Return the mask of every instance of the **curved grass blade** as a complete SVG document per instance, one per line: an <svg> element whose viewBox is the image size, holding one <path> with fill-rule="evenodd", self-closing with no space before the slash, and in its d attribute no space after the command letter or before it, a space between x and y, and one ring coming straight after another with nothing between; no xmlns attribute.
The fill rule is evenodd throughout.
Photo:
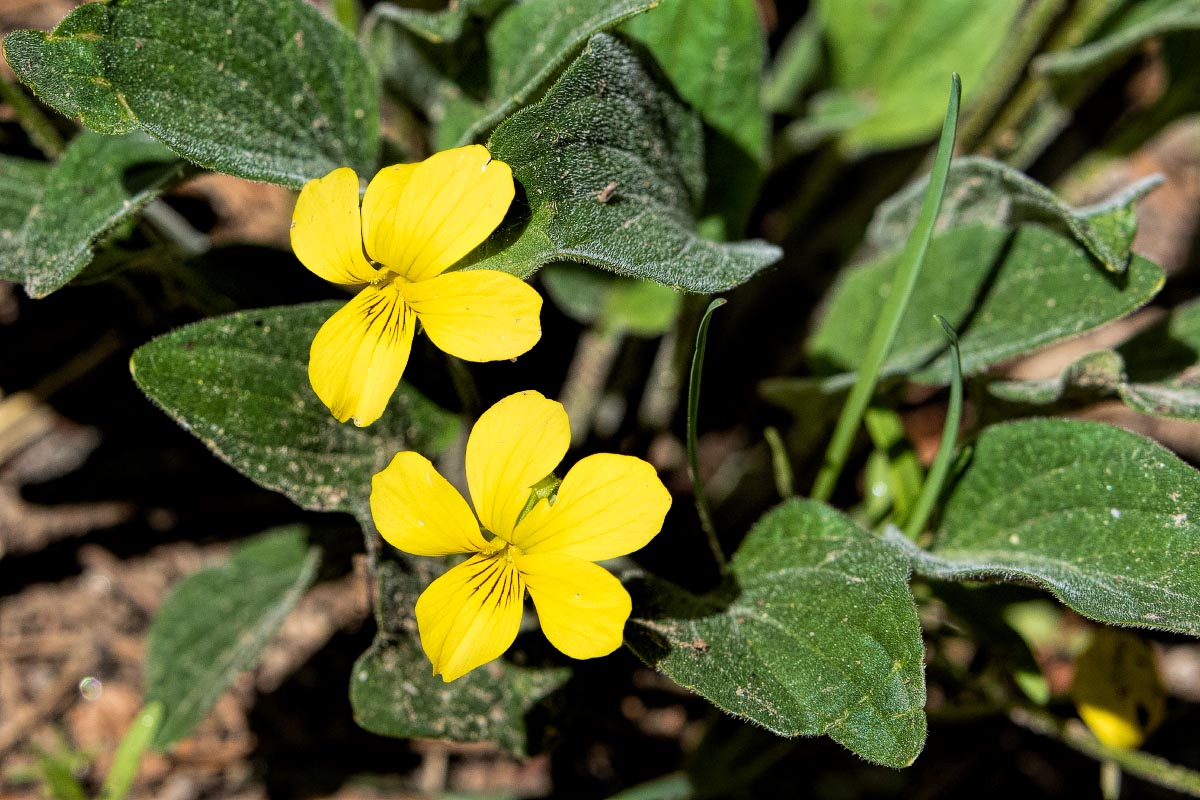
<svg viewBox="0 0 1200 800"><path fill-rule="evenodd" d="M696 443L699 400L704 356L708 330L713 312L728 301L722 298L716 298L709 304L700 323L690 373L688 401L686 442L690 473L693 483L696 509L710 548L722 575L728 573L728 563L719 543L699 468Z"/></svg>
<svg viewBox="0 0 1200 800"><path fill-rule="evenodd" d="M957 334L944 317L934 315L949 340L952 356L951 364L952 374L948 410L938 451L932 464L914 510L905 528L905 534L914 541L923 531L935 503L941 493L953 456L962 413L963 392L961 363Z"/></svg>

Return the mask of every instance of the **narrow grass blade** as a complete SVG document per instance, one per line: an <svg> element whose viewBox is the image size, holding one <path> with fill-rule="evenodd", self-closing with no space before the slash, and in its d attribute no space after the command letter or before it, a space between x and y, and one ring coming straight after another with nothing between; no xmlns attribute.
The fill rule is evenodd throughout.
<svg viewBox="0 0 1200 800"><path fill-rule="evenodd" d="M713 312L728 301L722 298L715 298L705 312L698 329L695 349L690 372L686 440L690 471L693 483L696 509L711 550L722 575L728 572L728 562L720 547L700 473L696 443L698 412L704 356L708 330Z"/></svg>
<svg viewBox="0 0 1200 800"><path fill-rule="evenodd" d="M947 336L952 351L950 396L947 414L938 450L912 514L905 528L905 534L911 539L916 540L923 530L941 491L953 457L962 413L963 396L961 366L957 335L946 319L939 315L934 316Z"/></svg>

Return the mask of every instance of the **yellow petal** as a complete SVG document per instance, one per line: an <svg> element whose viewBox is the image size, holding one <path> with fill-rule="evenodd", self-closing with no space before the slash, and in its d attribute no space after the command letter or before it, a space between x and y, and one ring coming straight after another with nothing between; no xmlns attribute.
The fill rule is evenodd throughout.
<svg viewBox="0 0 1200 800"><path fill-rule="evenodd" d="M603 568L590 562L558 554L516 555L515 562L523 577L535 604L543 632L554 646L568 656L579 659L594 658L612 653L622 642L624 625L631 612L631 600L629 594L615 577Z"/></svg>
<svg viewBox="0 0 1200 800"><path fill-rule="evenodd" d="M527 553L558 553L589 561L605 560L629 553L642 547L659 532L672 499L651 464L634 457L610 454L597 454L582 459L568 472L559 488L555 504L540 503L531 510L515 531L512 541Z"/></svg>
<svg viewBox="0 0 1200 800"><path fill-rule="evenodd" d="M436 153L421 163L384 168L370 183L363 200L364 236L367 251L373 259L410 281L421 281L439 274L457 262L487 238L503 219L514 196L514 187L510 167L492 159L486 148L478 144Z"/></svg>
<svg viewBox="0 0 1200 800"><path fill-rule="evenodd" d="M504 398L482 414L472 429L466 448L465 463L469 490L478 518L489 531L506 539L510 538L518 516L528 500L531 486L555 470L570 445L570 430L567 415L561 404L547 399L536 391L525 391Z"/></svg>
<svg viewBox="0 0 1200 800"><path fill-rule="evenodd" d="M372 268L364 255L359 203L358 178L353 169L342 167L321 178L310 181L303 186L295 206L290 236L293 249L297 257L308 269L326 280L341 284L368 284L377 277L376 269Z"/></svg>
<svg viewBox="0 0 1200 800"><path fill-rule="evenodd" d="M403 286L405 299L415 311L431 341L441 350L462 359L479 362L514 358L530 350L541 336L540 313L542 298L534 288L509 273L490 270L450 272L424 281Z"/></svg>
<svg viewBox="0 0 1200 800"><path fill-rule="evenodd" d="M410 554L426 556L439 556L488 550L488 545L471 510L460 494L436 470L428 459L416 452L399 452L385 469L373 477L370 504L373 519L382 537L395 547Z"/></svg>
<svg viewBox="0 0 1200 800"><path fill-rule="evenodd" d="M433 674L441 674L446 682L452 681L473 669L498 657L512 644L518 631L523 609L524 581L511 562L499 555L477 555L448 571L430 584L418 599L415 610L422 645L433 666Z"/></svg>
<svg viewBox="0 0 1200 800"><path fill-rule="evenodd" d="M416 317L403 301L396 287L390 283L378 286L368 286L323 324L315 336L310 350L309 377L315 392L340 422L352 419L359 426L369 425L381 416L396 389L410 354Z"/></svg>

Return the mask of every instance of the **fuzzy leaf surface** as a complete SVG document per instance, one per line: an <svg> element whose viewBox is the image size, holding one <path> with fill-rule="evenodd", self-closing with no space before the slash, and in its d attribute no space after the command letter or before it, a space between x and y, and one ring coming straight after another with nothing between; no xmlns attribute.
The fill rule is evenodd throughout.
<svg viewBox="0 0 1200 800"><path fill-rule="evenodd" d="M916 572L945 580L976 580L990 577L1033 582L1044 587L1077 612L1102 622L1200 635L1200 524L1200 473L1151 440L1106 424L1078 420L1040 419L998 425L985 429L973 446L968 463L948 494L933 547L926 552L895 531L888 540L911 555Z"/></svg>
<svg viewBox="0 0 1200 800"><path fill-rule="evenodd" d="M1045 380L1013 381L995 381L988 385L989 393L1006 401L1031 405L1047 405L1078 398L1087 402L1115 395L1132 408L1144 414L1200 421L1200 301L1193 301L1174 309L1164 318L1115 349L1102 350L1087 354L1066 368L1060 376Z"/></svg>
<svg viewBox="0 0 1200 800"><path fill-rule="evenodd" d="M20 231L30 210L40 197L46 179L51 169L50 163L4 155L0 155L0 280L20 282L24 277L24 270L21 264L13 259L11 255L20 245Z"/></svg>
<svg viewBox="0 0 1200 800"><path fill-rule="evenodd" d="M705 192L702 130L697 118L651 78L632 49L616 38L599 33L538 104L526 108L497 127L488 145L494 157L510 164L525 193L496 234L467 258L473 268L499 269L523 277L552 261L576 261L700 294L721 291L740 284L781 257L779 249L760 240L723 244L702 239L696 232L696 215Z"/></svg>
<svg viewBox="0 0 1200 800"><path fill-rule="evenodd" d="M305 527L291 526L264 533L244 543L224 566L203 569L184 579L174 589L155 616L149 632L146 671L146 704L161 702L165 711L153 745L164 750L189 734L213 706L238 673L254 666L272 637L313 580L320 560L320 549L307 544Z"/></svg>
<svg viewBox="0 0 1200 800"><path fill-rule="evenodd" d="M920 383L945 384L950 378L950 360L945 338L932 316L941 313L959 333L963 375L977 374L1000 361L1032 351L1057 340L1072 337L1130 313L1148 302L1162 287L1164 274L1160 267L1135 255L1124 275L1104 272L1082 245L1039 224L1027 223L1011 231L976 225L953 228L933 238L923 270L882 373L886 375L905 375ZM880 307L888 292L897 257L892 254L846 271L835 286L826 313L808 343L809 358L831 371L855 369L866 353L871 328L861 323L866 310Z"/></svg>
<svg viewBox="0 0 1200 800"><path fill-rule="evenodd" d="M961 226L980 225L996 228L1010 228L1031 219L1052 223L1084 245L1107 270L1120 273L1126 270L1132 257L1131 247L1136 233L1135 203L1160 183L1162 179L1154 176L1127 186L1099 204L1076 210L1043 185L1004 163L981 157L970 156L953 161L936 229L942 231ZM926 176L909 185L879 207L868 230L868 242L880 252L902 247L916 221L928 181Z"/></svg>
<svg viewBox="0 0 1200 800"><path fill-rule="evenodd" d="M706 170L709 179L705 209L722 215L726 234L740 235L757 196L767 158L768 117L762 101L762 84L766 53L765 37L754 0L662 0L659 7L628 22L622 29L647 47L665 72L683 100L693 108L707 125L705 140Z"/></svg>
<svg viewBox="0 0 1200 800"><path fill-rule="evenodd" d="M402 382L387 412L376 424L364 429L339 423L311 390L307 372L309 348L316 330L342 305L334 301L239 312L185 326L138 348L131 361L131 371L139 387L163 410L222 459L256 483L282 493L305 509L355 511L369 496L371 476L383 468L398 451L412 449L433 457L449 444L458 431L459 421Z"/></svg>
<svg viewBox="0 0 1200 800"><path fill-rule="evenodd" d="M921 752L926 734L923 647L914 601L908 590L909 567L901 555L827 506L812 501L790 500L771 510L753 527L731 563L736 589L713 596L697 597L657 580L633 587L642 597L626 630L626 644L648 664L727 711L787 737L826 734L866 759L893 767L907 766Z"/></svg>
<svg viewBox="0 0 1200 800"><path fill-rule="evenodd" d="M119 136L106 136L86 131L72 140L60 159L44 177L44 187L17 234L14 248L0 259L11 262L0 270L17 273L31 297L41 298L65 286L92 261L95 243L121 222L128 220L166 189L186 177L187 165L166 147L145 134L134 132Z"/></svg>
<svg viewBox="0 0 1200 800"><path fill-rule="evenodd" d="M20 29L3 40L8 61L21 80L46 104L102 134L126 133L139 127L187 159L206 168L246 178L297 187L340 166L352 166L362 174L372 174L378 149L378 92L376 79L352 38L304 0L113 0L85 4L71 13L50 33Z"/></svg>

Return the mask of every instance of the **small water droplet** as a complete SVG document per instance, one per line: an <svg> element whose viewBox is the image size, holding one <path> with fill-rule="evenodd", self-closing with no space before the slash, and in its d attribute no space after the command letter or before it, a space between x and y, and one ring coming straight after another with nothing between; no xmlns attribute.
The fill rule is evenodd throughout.
<svg viewBox="0 0 1200 800"><path fill-rule="evenodd" d="M103 691L103 684L98 678L91 676L87 676L82 679L78 686L79 691L84 700L91 701L98 699L101 695Z"/></svg>
<svg viewBox="0 0 1200 800"><path fill-rule="evenodd" d="M1115 519L1121 519L1121 513L1119 509L1114 508L1110 510L1111 516Z"/></svg>

